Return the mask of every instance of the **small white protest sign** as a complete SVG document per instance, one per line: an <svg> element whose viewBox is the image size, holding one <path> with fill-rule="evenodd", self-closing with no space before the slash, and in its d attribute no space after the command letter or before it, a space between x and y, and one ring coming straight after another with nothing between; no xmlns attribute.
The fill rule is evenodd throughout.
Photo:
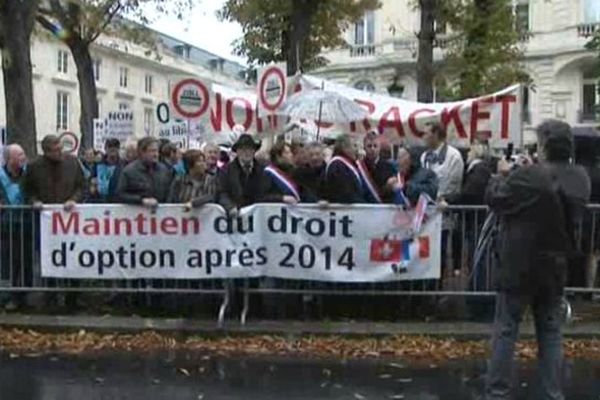
<svg viewBox="0 0 600 400"><path fill-rule="evenodd" d="M188 143L189 138L188 131L188 125L186 121L182 122L174 122L161 126L158 135L159 139L167 139L177 146L178 148L185 149L189 148Z"/></svg>

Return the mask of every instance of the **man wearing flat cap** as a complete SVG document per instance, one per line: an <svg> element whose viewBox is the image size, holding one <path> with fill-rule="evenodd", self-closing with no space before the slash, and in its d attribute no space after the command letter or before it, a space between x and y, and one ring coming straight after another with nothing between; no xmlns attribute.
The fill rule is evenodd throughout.
<svg viewBox="0 0 600 400"><path fill-rule="evenodd" d="M236 156L234 160L228 164L219 178L219 203L230 213L236 214L239 208L254 204L260 197L260 193L258 193L264 169L264 164L260 163L255 157L256 153L261 146L260 142L256 142L250 134L242 134L232 146L232 150Z"/></svg>
<svg viewBox="0 0 600 400"><path fill-rule="evenodd" d="M573 165L574 143L570 126L562 121L551 120L543 123L537 128L540 163L516 168L504 160L498 162L498 175L491 180L486 192L486 202L499 218L499 231L497 241L498 264L494 273L497 295L491 360L486 380L486 400L496 400L513 398L513 360L519 325L524 309L529 305L533 313L539 350L539 381L540 398L551 400L564 400L561 384L563 379L562 369L563 365L561 327L563 316L563 293L568 269L573 267L578 255L575 233L582 220L585 207L590 197L591 188L589 177L583 168Z"/></svg>

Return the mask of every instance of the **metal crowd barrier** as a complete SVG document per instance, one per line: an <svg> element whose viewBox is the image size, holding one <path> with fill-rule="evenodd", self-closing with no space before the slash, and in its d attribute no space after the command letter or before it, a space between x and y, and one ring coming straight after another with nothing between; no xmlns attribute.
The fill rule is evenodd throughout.
<svg viewBox="0 0 600 400"><path fill-rule="evenodd" d="M147 299L155 295L189 295L212 296L220 299L218 306L218 323L223 324L228 309L237 307L234 312L239 313L241 322L245 323L251 311L278 314L281 308L299 313L308 306L322 307L328 303L336 303L340 310L361 309L368 315L377 313L379 307L391 307L389 299L394 297L409 299L398 304L410 309L413 304L424 304L423 299L449 298L458 296L479 301L494 296L493 283L493 253L488 251L476 266L473 261L475 250L488 212L485 206L452 206L444 211L442 279L433 281L413 281L366 283L330 283L310 281L296 281L268 278L239 280L121 280L95 281L41 278L40 255L39 212L29 207L0 206L0 294L38 292L49 293L98 293L110 296L121 296L145 295ZM570 272L568 294L592 295L600 293L596 275L600 245L597 241L600 213L600 205L589 205L585 219L577 234L578 245L586 259L583 270Z"/></svg>

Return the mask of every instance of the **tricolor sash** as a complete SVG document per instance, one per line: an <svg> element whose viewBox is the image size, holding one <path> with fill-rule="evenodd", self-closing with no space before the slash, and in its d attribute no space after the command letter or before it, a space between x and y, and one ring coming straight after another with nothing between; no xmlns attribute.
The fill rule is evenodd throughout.
<svg viewBox="0 0 600 400"><path fill-rule="evenodd" d="M411 204L409 200L406 196L404 192L404 188L406 183L400 173L398 173L397 176L398 182L400 183L401 187L399 188L394 190L394 202L395 204L404 206L410 209L411 205Z"/></svg>
<svg viewBox="0 0 600 400"><path fill-rule="evenodd" d="M300 195L300 191L297 185L289 176L274 165L268 165L264 170L273 180L278 188L287 195L295 197L297 201L301 201Z"/></svg>
<svg viewBox="0 0 600 400"><path fill-rule="evenodd" d="M380 195L376 185L365 163L361 160L357 161L357 166L367 197L371 202L376 203L383 203Z"/></svg>
<svg viewBox="0 0 600 400"><path fill-rule="evenodd" d="M327 174L330 167L334 162L340 162L345 165L346 168L351 171L353 175L354 175L359 186L363 187L363 183L359 172L355 165L345 158L340 156L334 156L329 162L326 167L326 174Z"/></svg>

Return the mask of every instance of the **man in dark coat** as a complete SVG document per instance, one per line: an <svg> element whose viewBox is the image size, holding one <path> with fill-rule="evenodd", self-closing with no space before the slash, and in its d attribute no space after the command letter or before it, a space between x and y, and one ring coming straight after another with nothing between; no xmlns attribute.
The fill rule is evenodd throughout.
<svg viewBox="0 0 600 400"><path fill-rule="evenodd" d="M68 211L73 209L76 203L80 202L83 196L85 183L82 169L77 159L63 153L62 145L58 137L54 135L48 135L41 141L43 155L28 166L23 182L23 191L27 200L38 208L43 204L62 203Z"/></svg>
<svg viewBox="0 0 600 400"><path fill-rule="evenodd" d="M573 153L573 140L570 125L559 121L547 121L538 127L537 132L540 151L540 163L515 169L505 160L500 160L498 166L499 176L493 177L486 192L486 202L500 218L500 228L498 242L499 265L495 275L498 293L497 297L491 360L486 383L487 400L510 399L513 377L513 356L519 325L524 308L529 305L533 310L539 349L539 362L542 398L560 400L564 399L561 386L562 378L561 309L563 290L570 261L575 254L575 231L581 222L585 207L590 197L590 179L581 167L571 165L569 161Z"/></svg>
<svg viewBox="0 0 600 400"><path fill-rule="evenodd" d="M157 139L150 137L145 137L138 142L138 152L139 158L128 165L124 168L119 179L117 190L117 195L121 202L128 204L135 204L144 206L153 209L157 207L159 203L166 203L173 178L172 172L166 166L159 162L159 143Z"/></svg>
<svg viewBox="0 0 600 400"><path fill-rule="evenodd" d="M392 198L392 193L389 189L387 183L390 178L394 176L394 170L391 163L381 157L381 146L380 137L376 132L372 131L364 136L363 144L365 152L365 157L363 162L369 175L383 202ZM371 197L367 191L366 196ZM376 202L376 200L371 198L372 202Z"/></svg>
<svg viewBox="0 0 600 400"><path fill-rule="evenodd" d="M458 203L466 205L481 205L485 204L484 198L486 189L492 174L491 165L488 148L483 144L475 143L470 148L467 161L467 166L460 196Z"/></svg>
<svg viewBox="0 0 600 400"><path fill-rule="evenodd" d="M307 158L307 164L302 166L296 165L297 169L296 174L295 174L299 184L305 192L309 193L310 197L318 200L324 198L323 189L323 182L326 164L323 145L317 142L307 144L306 148Z"/></svg>
<svg viewBox="0 0 600 400"><path fill-rule="evenodd" d="M255 154L261 146L248 134L242 134L232 148L236 154L236 158L228 164L219 176L218 202L230 213L236 214L240 208L256 203L260 197L259 189L261 181L263 175L264 165L255 159Z"/></svg>
<svg viewBox="0 0 600 400"><path fill-rule="evenodd" d="M349 135L342 135L336 139L333 153L333 157L326 166L324 188L326 195L326 200L332 203L352 204L357 203L368 203L364 195L362 181L356 165L356 151L352 139Z"/></svg>
<svg viewBox="0 0 600 400"><path fill-rule="evenodd" d="M399 203L403 202L403 198L408 200L412 206L416 205L421 194L426 194L432 199L437 198L438 183L437 176L433 171L420 167L419 162L413 158L408 150L404 148L400 148L397 155L399 170L398 176L395 176L388 179L387 184L389 191L395 193L394 202Z"/></svg>

